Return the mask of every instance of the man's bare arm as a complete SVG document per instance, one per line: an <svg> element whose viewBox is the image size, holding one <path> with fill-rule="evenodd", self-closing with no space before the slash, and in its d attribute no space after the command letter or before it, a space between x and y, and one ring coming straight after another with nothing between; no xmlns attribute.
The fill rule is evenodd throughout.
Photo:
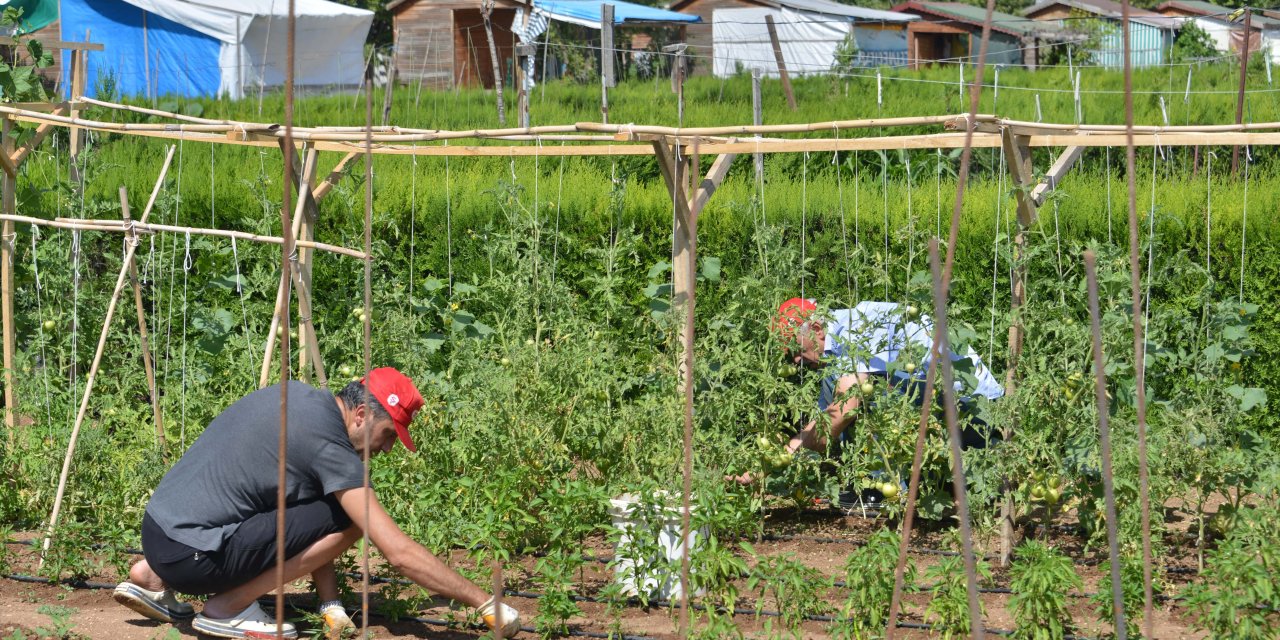
<svg viewBox="0 0 1280 640"><path fill-rule="evenodd" d="M381 505L372 489L358 488L335 492L338 501L357 527L368 532L370 538L392 566L403 575L425 589L473 607L478 607L488 599L489 595L442 562L426 548L412 539L401 530ZM367 523L365 516L366 498L369 506Z"/></svg>

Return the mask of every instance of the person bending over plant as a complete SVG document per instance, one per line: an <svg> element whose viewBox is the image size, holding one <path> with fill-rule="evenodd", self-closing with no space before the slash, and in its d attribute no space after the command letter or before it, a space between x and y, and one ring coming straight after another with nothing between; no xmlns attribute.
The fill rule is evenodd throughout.
<svg viewBox="0 0 1280 640"><path fill-rule="evenodd" d="M193 606L175 599L174 592L210 596L192 626L201 633L225 638L277 637L276 621L259 607L256 600L276 587L278 452L281 386L275 384L241 398L217 416L161 481L145 509L141 530L144 559L131 567L129 579L115 587L114 599L146 617L167 622L193 616ZM423 588L476 608L487 624L508 636L519 629L519 613L512 607L498 603L403 533L364 483L363 455L390 452L397 437L409 451L416 451L408 429L423 400L410 378L392 368L379 368L334 395L297 381L288 382L284 579L287 583L310 573L330 639L339 637L352 625L340 601L335 560L367 532L389 563ZM284 623L282 638L297 638L295 625Z"/></svg>
<svg viewBox="0 0 1280 640"><path fill-rule="evenodd" d="M792 437L785 447L783 456L790 456L803 447L819 452L828 452L828 442L838 445L847 439L846 432L856 419L863 404L874 395L878 383L910 396L917 404L922 402L923 381L928 367L932 345L932 321L917 308L888 302L864 301L849 309L834 309L823 316L812 299L792 298L781 304L771 326L786 347L786 359L796 367L818 371L824 375L816 408L827 415L827 421L811 420ZM969 349L967 355L949 354L952 361L971 383L968 390L960 380L956 381L956 391L994 400L1003 396L1003 389L975 352ZM973 420L964 427L961 445L965 448L982 448L988 442ZM756 480L754 473L746 473L734 479L745 484Z"/></svg>

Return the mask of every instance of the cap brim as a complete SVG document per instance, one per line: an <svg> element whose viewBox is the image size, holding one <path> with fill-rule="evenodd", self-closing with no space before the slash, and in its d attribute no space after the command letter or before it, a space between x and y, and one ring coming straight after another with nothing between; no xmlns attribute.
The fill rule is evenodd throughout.
<svg viewBox="0 0 1280 640"><path fill-rule="evenodd" d="M405 447L411 452L416 452L416 447L409 433L407 426L395 423L395 428L399 439Z"/></svg>

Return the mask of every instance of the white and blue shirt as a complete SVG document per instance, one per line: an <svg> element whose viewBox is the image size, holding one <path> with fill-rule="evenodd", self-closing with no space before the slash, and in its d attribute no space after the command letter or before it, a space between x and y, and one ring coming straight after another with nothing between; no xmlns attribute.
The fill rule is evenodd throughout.
<svg viewBox="0 0 1280 640"><path fill-rule="evenodd" d="M932 319L922 313L917 320L906 320L897 303L865 301L850 309L831 310L826 326L826 341L824 347L824 356L844 373L888 374L891 363L905 364L902 358L909 358L917 364L916 372L909 374L897 366L893 376L896 381L906 381L910 376L923 381L929 363L932 340ZM967 358L972 363L977 385L975 389L966 389L960 380L955 380L955 392L965 395L978 395L993 400L1003 396L1004 390L974 350L970 347L964 356L950 352L952 362Z"/></svg>

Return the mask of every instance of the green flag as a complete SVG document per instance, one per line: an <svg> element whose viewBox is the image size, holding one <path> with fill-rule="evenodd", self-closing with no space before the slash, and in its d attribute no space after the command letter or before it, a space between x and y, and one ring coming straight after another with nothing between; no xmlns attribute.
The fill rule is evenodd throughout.
<svg viewBox="0 0 1280 640"><path fill-rule="evenodd" d="M0 9L15 8L22 9L22 16L19 21L18 34L28 34L43 28L58 20L58 0L0 0Z"/></svg>

